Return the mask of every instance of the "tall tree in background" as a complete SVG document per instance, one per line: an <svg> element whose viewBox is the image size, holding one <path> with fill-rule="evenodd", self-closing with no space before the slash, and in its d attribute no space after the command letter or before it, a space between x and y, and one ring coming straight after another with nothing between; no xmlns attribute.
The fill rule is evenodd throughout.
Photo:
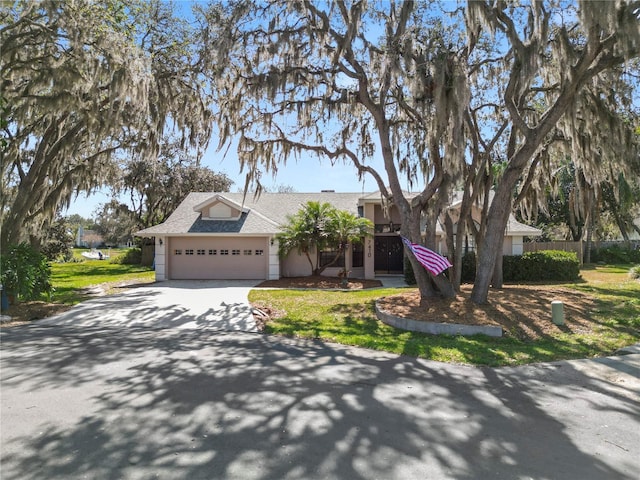
<svg viewBox="0 0 640 480"><path fill-rule="evenodd" d="M314 154L333 162L343 161L352 164L358 176L372 175L386 205L397 207L401 217L401 233L416 243L422 243L422 218L427 211L427 246L435 247L435 228L439 207L447 203L450 185L462 173L464 162L463 122L469 95L463 45L453 48L457 42L440 19L441 11L431 12L426 2L388 2L370 3L361 1L295 2L282 0L271 2L234 1L213 3L205 13L207 25L204 54L213 50L209 70L218 98L218 120L223 146L234 134L239 137L238 154L242 167L248 170L248 182L254 181L259 192L261 171L274 173L293 156ZM432 278L410 254L422 298L438 295L455 296L452 284L442 275ZM403 178L410 185L422 189L409 197L402 187ZM375 169L371 162L376 152L383 158L384 169Z"/></svg>
<svg viewBox="0 0 640 480"><path fill-rule="evenodd" d="M233 182L226 174L215 172L207 167L199 165L197 159L181 149L179 139L166 139L161 142L159 154L152 160L136 156L123 164L123 174L114 192L115 197L127 195L131 213L137 228L146 228L163 222L190 192L229 192Z"/></svg>
<svg viewBox="0 0 640 480"><path fill-rule="evenodd" d="M547 154L552 146L564 149L588 177L590 185L611 165L626 169L624 155L628 155L627 146L635 144L632 130L616 115L611 115L616 103L627 101L622 79L629 60L637 57L640 51L640 13L637 2L599 2L579 1L575 12L565 11L569 6L558 2L534 1L522 4L486 1L468 2L466 12L470 49L474 50L477 40L491 36L496 45L507 45L502 56L485 61L497 81L502 110L508 117L509 126L505 133L505 167L495 184L495 194L487 212L478 243L477 275L472 294L472 301L485 304L492 279L494 286L501 286L501 257L505 229L516 192L520 192L517 201L536 189L530 188L539 169L545 172L540 178L550 180L550 169L544 169L554 157ZM562 136L562 142L555 142L557 133Z"/></svg>
<svg viewBox="0 0 640 480"><path fill-rule="evenodd" d="M159 142L167 125L181 133L184 147L203 148L210 137L210 115L207 98L200 81L192 49L193 33L185 22L176 18L169 3L158 0L110 0L106 2L38 0L4 3L0 7L0 54L1 90L6 109L3 113L2 137L5 147L1 157L2 193L0 208L2 227L0 242L2 248L35 235L79 192L89 192L114 180L116 171L115 152L135 152L143 160L156 158Z"/></svg>
<svg viewBox="0 0 640 480"><path fill-rule="evenodd" d="M99 205L94 214L95 222L95 229L107 245L112 246L121 245L133 240L133 233L140 229L135 216L128 205L120 202L113 198L111 201L104 204Z"/></svg>

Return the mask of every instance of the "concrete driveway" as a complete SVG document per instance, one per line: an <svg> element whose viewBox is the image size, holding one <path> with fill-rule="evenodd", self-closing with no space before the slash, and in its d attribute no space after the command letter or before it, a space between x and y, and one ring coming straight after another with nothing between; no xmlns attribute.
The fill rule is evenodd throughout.
<svg viewBox="0 0 640 480"><path fill-rule="evenodd" d="M254 332L258 331L247 299L248 291L260 281L217 281L213 280L193 281L180 281L176 280L123 288L120 294L99 297L82 303L60 315L36 322L41 325L56 326L146 328L209 329Z"/></svg>

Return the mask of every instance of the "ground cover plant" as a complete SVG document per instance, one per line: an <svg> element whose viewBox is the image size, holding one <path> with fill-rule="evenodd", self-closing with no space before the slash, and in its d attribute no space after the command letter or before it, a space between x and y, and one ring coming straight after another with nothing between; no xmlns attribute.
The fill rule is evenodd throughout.
<svg viewBox="0 0 640 480"><path fill-rule="evenodd" d="M383 324L375 317L374 304L377 299L397 295L417 295L414 289L380 289L353 291L300 290L252 290L249 301L271 315L264 328L265 333L317 339L442 361L494 366L509 365L606 355L640 340L640 282L628 277L628 267L593 266L582 269L582 280L572 283L519 286L511 285L499 292L493 290L489 305L469 305L470 286L455 300L431 305L429 315L441 319L455 310L455 323L467 323L482 318L487 323L502 323L505 334L502 338L447 336L437 336L399 330ZM562 327L553 326L550 319L550 301L558 298L565 302L566 325ZM394 303L402 311L408 309L404 297Z"/></svg>

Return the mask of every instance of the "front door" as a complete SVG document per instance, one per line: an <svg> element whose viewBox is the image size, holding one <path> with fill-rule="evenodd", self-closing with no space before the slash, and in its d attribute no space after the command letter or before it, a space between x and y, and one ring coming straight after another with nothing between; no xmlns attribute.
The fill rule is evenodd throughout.
<svg viewBox="0 0 640 480"><path fill-rule="evenodd" d="M375 257L374 260L374 269L376 273L389 274L403 274L403 245L400 236L376 236L374 240Z"/></svg>

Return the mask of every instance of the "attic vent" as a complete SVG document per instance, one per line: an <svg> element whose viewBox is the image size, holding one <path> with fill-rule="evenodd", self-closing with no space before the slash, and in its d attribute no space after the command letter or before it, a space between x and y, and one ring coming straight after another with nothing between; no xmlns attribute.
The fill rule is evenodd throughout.
<svg viewBox="0 0 640 480"><path fill-rule="evenodd" d="M335 190L321 190L321 193L335 193Z"/></svg>

